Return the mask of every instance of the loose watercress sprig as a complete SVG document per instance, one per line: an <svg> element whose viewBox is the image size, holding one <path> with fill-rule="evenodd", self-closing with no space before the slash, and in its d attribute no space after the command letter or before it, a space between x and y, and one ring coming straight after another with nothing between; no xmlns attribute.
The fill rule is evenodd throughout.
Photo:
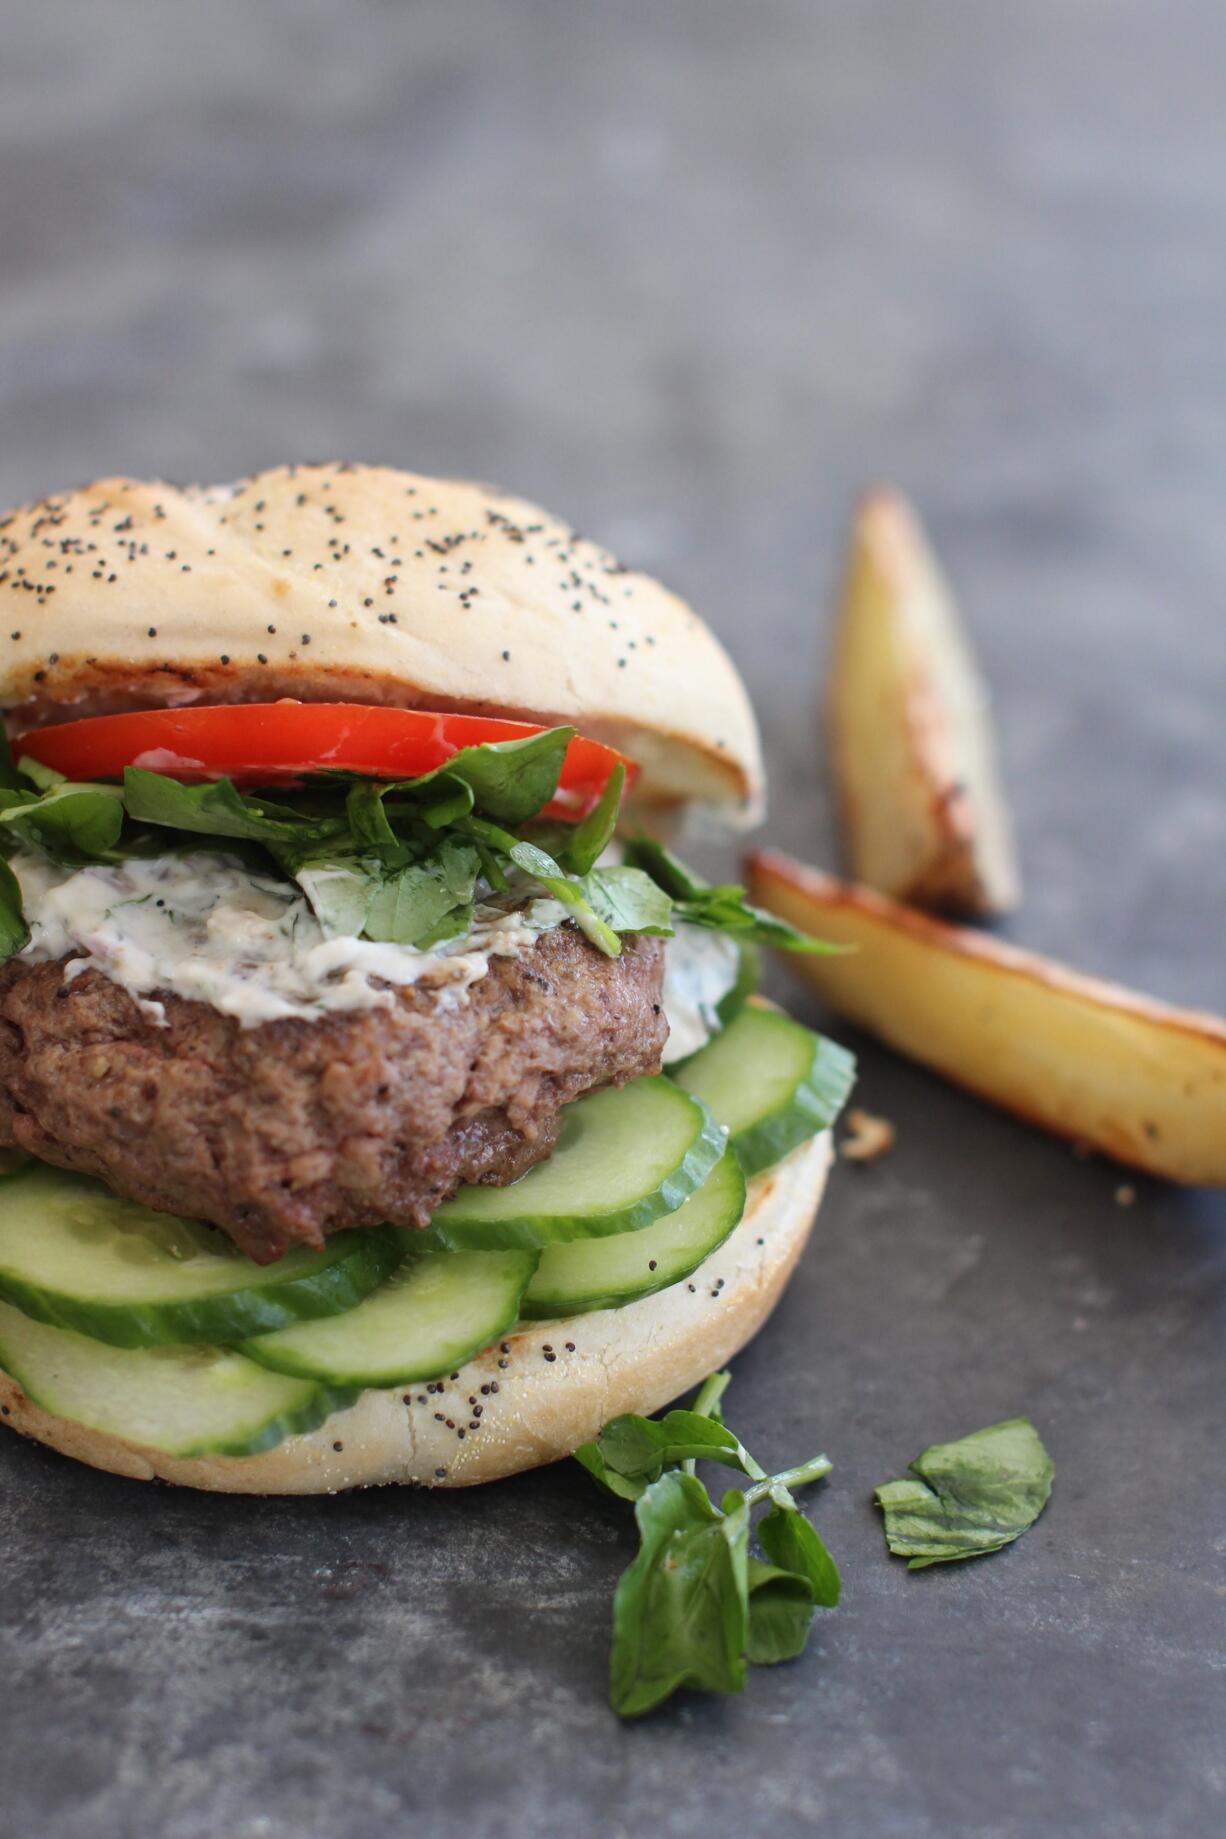
<svg viewBox="0 0 1226 1839"><path fill-rule="evenodd" d="M575 1455L606 1491L635 1504L640 1551L618 1584L614 1600L610 1695L613 1708L622 1717L642 1716L683 1686L728 1693L743 1690L749 1663L771 1664L797 1656L805 1645L817 1608L838 1604L838 1569L812 1525L802 1516L790 1490L825 1476L831 1465L824 1455L774 1475L766 1473L722 1420L721 1400L730 1376L719 1372L706 1382L689 1406L653 1419L630 1414L614 1419ZM749 1486L727 1490L717 1508L694 1471L699 1461L716 1463L745 1475ZM752 1511L762 1501L770 1504L755 1528L768 1561L749 1552Z"/></svg>

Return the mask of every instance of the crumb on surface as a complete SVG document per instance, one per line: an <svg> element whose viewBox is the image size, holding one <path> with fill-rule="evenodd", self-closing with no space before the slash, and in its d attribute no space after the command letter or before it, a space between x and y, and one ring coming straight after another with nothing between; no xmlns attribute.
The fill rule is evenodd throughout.
<svg viewBox="0 0 1226 1839"><path fill-rule="evenodd" d="M848 1112L846 1120L847 1130L841 1144L841 1154L844 1159L860 1162L871 1161L889 1152L896 1140L896 1128L892 1121L858 1108L854 1108Z"/></svg>

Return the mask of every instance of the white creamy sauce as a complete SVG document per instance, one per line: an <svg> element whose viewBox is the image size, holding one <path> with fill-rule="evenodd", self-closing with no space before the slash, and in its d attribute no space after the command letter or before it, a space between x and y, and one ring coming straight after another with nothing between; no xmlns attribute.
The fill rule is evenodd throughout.
<svg viewBox="0 0 1226 1839"><path fill-rule="evenodd" d="M674 939L667 941L663 995L663 1004L671 1031L662 1058L667 1066L697 1051L721 1027L716 1006L736 982L739 968L739 953L735 941L726 934L678 922Z"/></svg>
<svg viewBox="0 0 1226 1839"><path fill-rule="evenodd" d="M324 932L305 896L291 884L253 874L222 854L205 851L68 870L20 853L12 859L32 937L21 955L30 961L73 957L69 977L94 968L135 995L146 1015L164 1021L163 1006L150 995L157 990L210 1004L248 1028L279 1019L393 1007L395 989L419 982L443 990L442 1001L462 1001L464 992L488 972L490 958L523 952L568 917L560 903L541 898L512 906L492 900L477 906L473 928L462 937L425 949ZM670 1064L697 1050L720 1027L715 1007L737 977L738 952L731 938L681 924L666 947L663 1005L671 1028L663 1059Z"/></svg>
<svg viewBox="0 0 1226 1839"><path fill-rule="evenodd" d="M473 929L463 937L424 950L349 936L326 937L304 896L289 884L251 874L221 854L205 852L65 870L24 854L13 857L31 937L21 956L41 961L79 953L68 975L95 968L139 998L144 1011L161 1021L162 1006L147 995L157 990L208 1003L248 1027L279 1019L394 1006L394 989L422 981L458 996L487 972L490 958L525 951L566 917L561 904L540 899L510 909L493 903L477 907Z"/></svg>

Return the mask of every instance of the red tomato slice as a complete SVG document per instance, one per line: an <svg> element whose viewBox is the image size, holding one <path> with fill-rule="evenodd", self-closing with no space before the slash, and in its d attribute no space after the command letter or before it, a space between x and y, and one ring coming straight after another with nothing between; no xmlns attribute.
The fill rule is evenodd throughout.
<svg viewBox="0 0 1226 1839"><path fill-rule="evenodd" d="M280 702L127 712L53 725L22 735L15 748L73 780L118 780L127 765L142 767L188 783L227 777L242 785L284 784L322 770L341 769L387 779L410 778L436 768L464 747L543 733L540 725L460 714L341 703ZM546 809L549 815L580 819L597 801L615 765L623 764L631 783L638 772L634 763L608 746L578 735L569 744L555 798Z"/></svg>

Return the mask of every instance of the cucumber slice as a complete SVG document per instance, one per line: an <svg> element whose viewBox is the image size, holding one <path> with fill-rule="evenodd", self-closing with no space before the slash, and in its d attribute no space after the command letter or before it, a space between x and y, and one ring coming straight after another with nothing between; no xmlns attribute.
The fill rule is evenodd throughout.
<svg viewBox="0 0 1226 1839"><path fill-rule="evenodd" d="M395 1268L402 1254L394 1231L335 1234L324 1251L293 1250L271 1267L262 1267L238 1251L216 1230L115 1197L100 1183L39 1164L31 1164L0 1182L0 1298L37 1320L125 1348L201 1342L229 1344L256 1333L352 1309Z"/></svg>
<svg viewBox="0 0 1226 1839"><path fill-rule="evenodd" d="M411 1249L393 1275L376 1292L342 1317L301 1325L243 1343L243 1353L269 1369L347 1387L386 1387L438 1378L458 1367L497 1338L518 1319L521 1298L537 1264L535 1252L515 1251L470 1253L424 1252Z"/></svg>
<svg viewBox="0 0 1226 1839"><path fill-rule="evenodd" d="M355 1394L269 1372L235 1352L200 1346L129 1349L106 1345L80 1334L35 1321L8 1304L0 1303L0 1365L39 1407L82 1425L181 1458L209 1455L246 1456L274 1447L288 1436L312 1430L331 1413L352 1403Z"/></svg>
<svg viewBox="0 0 1226 1839"><path fill-rule="evenodd" d="M620 1306L682 1281L728 1237L743 1215L746 1193L745 1178L735 1154L727 1150L701 1189L675 1211L640 1231L607 1238L552 1245L546 1248L522 1302L522 1315L529 1319L547 1319Z"/></svg>
<svg viewBox="0 0 1226 1839"><path fill-rule="evenodd" d="M774 1165L799 1144L834 1122L854 1081L854 1057L843 1047L811 1031L776 1009L749 1004L721 1034L671 1072L672 1079L706 1103L728 1130L747 1177Z"/></svg>
<svg viewBox="0 0 1226 1839"><path fill-rule="evenodd" d="M424 1248L454 1251L544 1247L550 1243L637 1231L678 1208L703 1183L724 1151L726 1135L704 1106L663 1075L641 1077L619 1090L607 1089L566 1106L559 1143L551 1159L536 1166L517 1182L505 1187L467 1186L438 1209L420 1243Z"/></svg>

